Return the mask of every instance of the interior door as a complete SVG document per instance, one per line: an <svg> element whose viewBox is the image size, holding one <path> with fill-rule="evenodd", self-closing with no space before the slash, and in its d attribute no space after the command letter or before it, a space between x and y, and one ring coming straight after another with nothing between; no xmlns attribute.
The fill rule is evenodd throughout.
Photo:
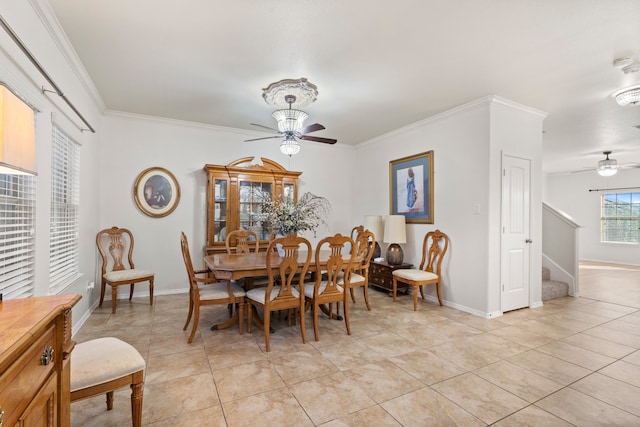
<svg viewBox="0 0 640 427"><path fill-rule="evenodd" d="M529 306L530 270L530 194L530 160L503 155L502 200L502 226L501 281L502 287L501 310L504 312Z"/></svg>

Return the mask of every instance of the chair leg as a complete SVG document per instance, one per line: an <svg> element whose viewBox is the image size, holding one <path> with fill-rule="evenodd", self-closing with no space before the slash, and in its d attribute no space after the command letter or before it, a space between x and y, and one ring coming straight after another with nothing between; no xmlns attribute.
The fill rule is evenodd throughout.
<svg viewBox="0 0 640 427"><path fill-rule="evenodd" d="M347 335L351 335L350 329L349 312L349 297L345 291L344 296L344 309L343 309L345 325L346 325Z"/></svg>
<svg viewBox="0 0 640 427"><path fill-rule="evenodd" d="M263 329L265 337L266 351L270 353L270 335L269 330L270 324L271 312L265 309L264 312L263 317L263 321L264 329Z"/></svg>
<svg viewBox="0 0 640 427"><path fill-rule="evenodd" d="M414 306L413 310L416 311L417 311L418 293L418 288L420 288L420 286L414 286L413 293L413 298Z"/></svg>
<svg viewBox="0 0 640 427"><path fill-rule="evenodd" d="M247 329L248 333L252 333L252 326L253 308L251 303L249 299L247 302L247 323L248 321Z"/></svg>
<svg viewBox="0 0 640 427"><path fill-rule="evenodd" d="M154 286L154 279L150 279L149 291L150 293L150 305L153 305Z"/></svg>
<svg viewBox="0 0 640 427"><path fill-rule="evenodd" d="M303 344L306 344L306 338L305 321L304 317L305 309L305 303L303 299L298 310L300 321L300 325L302 337Z"/></svg>
<svg viewBox="0 0 640 427"><path fill-rule="evenodd" d="M436 288L439 304L440 306L444 305L442 303L440 287L440 282L436 282Z"/></svg>
<svg viewBox="0 0 640 427"><path fill-rule="evenodd" d="M131 384L132 393L131 394L131 405L132 423L133 427L141 427L142 423L142 414L143 392L144 387L142 382L139 383Z"/></svg>
<svg viewBox="0 0 640 427"><path fill-rule="evenodd" d="M117 286L112 286L112 314L114 314L116 313L117 295Z"/></svg>
<svg viewBox="0 0 640 427"><path fill-rule="evenodd" d="M239 334L243 336L244 328L244 312L246 304L243 300L242 302L238 303L238 311L239 317L238 321L239 325Z"/></svg>
<svg viewBox="0 0 640 427"><path fill-rule="evenodd" d="M315 341L319 341L318 320L318 305L314 300L312 309L313 323L314 331Z"/></svg>
<svg viewBox="0 0 640 427"><path fill-rule="evenodd" d="M134 292L134 285L136 284L132 283L130 285L130 292L129 299L131 302Z"/></svg>
<svg viewBox="0 0 640 427"><path fill-rule="evenodd" d="M194 337L198 326L199 320L199 305L194 305L194 316L193 321L192 330L187 342L190 344L191 343L192 343Z"/></svg>
<svg viewBox="0 0 640 427"><path fill-rule="evenodd" d="M397 301L396 300L397 288L397 280L394 275L392 282L393 284L392 288L393 288L392 292L393 298L393 302Z"/></svg>
<svg viewBox="0 0 640 427"><path fill-rule="evenodd" d="M100 296L99 307L101 307L103 303L105 294L105 292L106 284L104 280L105 279L101 280L101 292Z"/></svg>
<svg viewBox="0 0 640 427"><path fill-rule="evenodd" d="M350 293L352 302L355 303L356 303L354 292L354 289L352 288L350 288Z"/></svg>
<svg viewBox="0 0 640 427"><path fill-rule="evenodd" d="M425 298L424 289L426 285L419 285L420 293L421 296L424 301Z"/></svg>
<svg viewBox="0 0 640 427"><path fill-rule="evenodd" d="M368 283L365 283L364 287L363 285L363 292L366 306L368 311L371 311L368 295Z"/></svg>
<svg viewBox="0 0 640 427"><path fill-rule="evenodd" d="M113 409L114 391L110 391L106 393L106 398L107 410L111 410Z"/></svg>
<svg viewBox="0 0 640 427"><path fill-rule="evenodd" d="M191 319L193 311L194 305L193 298L193 294L191 290L190 289L189 296L189 310L188 314L187 319L183 327L183 331L186 330L187 327Z"/></svg>

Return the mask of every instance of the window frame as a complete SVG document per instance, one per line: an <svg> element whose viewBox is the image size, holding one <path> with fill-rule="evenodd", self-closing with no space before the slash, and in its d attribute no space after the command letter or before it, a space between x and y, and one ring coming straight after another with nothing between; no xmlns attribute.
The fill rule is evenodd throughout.
<svg viewBox="0 0 640 427"><path fill-rule="evenodd" d="M602 194L600 206L600 227L601 243L636 245L640 244L640 192L613 192Z"/></svg>

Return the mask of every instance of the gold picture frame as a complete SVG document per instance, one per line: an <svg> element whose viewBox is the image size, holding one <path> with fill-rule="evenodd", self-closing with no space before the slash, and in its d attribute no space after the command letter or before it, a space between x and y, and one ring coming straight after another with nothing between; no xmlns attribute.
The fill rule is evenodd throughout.
<svg viewBox="0 0 640 427"><path fill-rule="evenodd" d="M434 224L434 192L433 188L434 176L433 170L434 158L433 150L391 161L389 165L390 181L390 215L404 215L407 223L421 223Z"/></svg>
<svg viewBox="0 0 640 427"><path fill-rule="evenodd" d="M134 188L134 195L135 201L139 209L145 214L151 217L163 217L172 213L176 208L180 199L180 187L174 175L166 169L161 167L150 167L139 174L135 181Z"/></svg>

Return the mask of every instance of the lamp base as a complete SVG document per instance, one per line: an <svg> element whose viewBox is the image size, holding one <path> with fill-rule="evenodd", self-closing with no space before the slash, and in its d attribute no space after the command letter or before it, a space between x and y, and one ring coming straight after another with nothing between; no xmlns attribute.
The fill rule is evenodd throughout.
<svg viewBox="0 0 640 427"><path fill-rule="evenodd" d="M380 257L381 255L381 248L377 241L376 240L373 250L372 258L370 259L375 259ZM369 242L369 246L371 243L372 242ZM370 247L369 250L371 250Z"/></svg>
<svg viewBox="0 0 640 427"><path fill-rule="evenodd" d="M398 265L402 264L403 260L403 250L399 244L394 243L390 244L386 251L385 260L389 265Z"/></svg>

